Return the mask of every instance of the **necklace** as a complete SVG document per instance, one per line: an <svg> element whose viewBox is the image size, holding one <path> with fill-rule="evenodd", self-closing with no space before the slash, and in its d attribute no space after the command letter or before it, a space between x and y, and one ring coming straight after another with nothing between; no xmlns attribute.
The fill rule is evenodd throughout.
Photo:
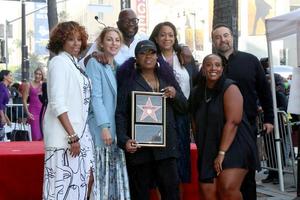
<svg viewBox="0 0 300 200"><path fill-rule="evenodd" d="M211 96L207 98L207 87L205 87L204 93L205 99L206 104L207 103L211 101L212 97Z"/></svg>
<svg viewBox="0 0 300 200"><path fill-rule="evenodd" d="M75 60L75 58L73 56L69 55L66 53L69 58L72 62L73 64L80 73L82 75L83 79L84 86L84 90L87 91L87 88L90 93L91 89L91 85L89 77L87 75L83 69L79 66ZM85 98L84 100L85 102L89 102L90 96L89 98ZM87 83L86 85L86 81L87 79Z"/></svg>
<svg viewBox="0 0 300 200"><path fill-rule="evenodd" d="M83 79L83 91L84 95L83 102L84 105L89 105L91 100L91 83L89 78L85 72L77 63L74 57L74 56L71 55L67 53L66 54L71 61L75 67L80 73ZM82 134L80 137L81 138L86 129L87 125L87 120L89 119L86 119L83 129Z"/></svg>
<svg viewBox="0 0 300 200"><path fill-rule="evenodd" d="M142 76L147 83L150 87L152 90L152 92L158 92L159 90L159 82L155 74L154 77L154 85L153 83L153 79L151 82L150 80L146 78L146 76L142 74Z"/></svg>

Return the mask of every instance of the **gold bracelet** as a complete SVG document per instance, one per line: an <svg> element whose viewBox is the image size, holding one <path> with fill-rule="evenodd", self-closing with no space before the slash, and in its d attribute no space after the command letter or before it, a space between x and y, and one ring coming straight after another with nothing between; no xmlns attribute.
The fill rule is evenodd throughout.
<svg viewBox="0 0 300 200"><path fill-rule="evenodd" d="M225 155L225 153L227 152L223 151L220 150L218 153L220 155L226 156Z"/></svg>
<svg viewBox="0 0 300 200"><path fill-rule="evenodd" d="M69 140L70 139L78 136L77 135L76 133L75 133L72 134L67 136Z"/></svg>

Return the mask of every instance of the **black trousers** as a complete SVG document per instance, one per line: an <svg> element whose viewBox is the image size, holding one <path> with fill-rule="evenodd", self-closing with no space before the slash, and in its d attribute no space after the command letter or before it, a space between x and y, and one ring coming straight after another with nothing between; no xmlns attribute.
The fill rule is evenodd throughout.
<svg viewBox="0 0 300 200"><path fill-rule="evenodd" d="M132 200L150 200L150 190L153 186L157 186L160 192L161 196L161 200L179 200L179 179L177 167L176 160L175 158L163 159L165 160L154 161L146 163L127 167L128 171L130 191L131 197Z"/></svg>
<svg viewBox="0 0 300 200"><path fill-rule="evenodd" d="M253 169L249 170L244 179L241 186L240 190L242 194L243 198L243 200L255 200L257 199L256 188L256 182L255 178L256 170L251 170ZM253 137L254 135L256 138L257 132L256 122L252 123L250 122L253 133ZM260 169L260 164L258 159L256 165L257 170L258 169Z"/></svg>

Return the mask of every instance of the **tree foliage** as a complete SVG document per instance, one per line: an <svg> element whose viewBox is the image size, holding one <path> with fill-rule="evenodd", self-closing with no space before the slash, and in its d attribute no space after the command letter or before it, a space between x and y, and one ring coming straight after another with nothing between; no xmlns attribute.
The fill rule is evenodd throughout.
<svg viewBox="0 0 300 200"><path fill-rule="evenodd" d="M233 32L234 42L234 48L237 49L238 47L238 0L214 0L213 22L213 26L215 26L217 24L222 23L226 24L231 28Z"/></svg>

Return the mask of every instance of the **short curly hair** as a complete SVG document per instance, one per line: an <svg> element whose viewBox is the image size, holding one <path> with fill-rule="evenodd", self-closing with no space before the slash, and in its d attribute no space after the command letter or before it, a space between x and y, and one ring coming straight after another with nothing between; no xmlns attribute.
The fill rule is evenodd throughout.
<svg viewBox="0 0 300 200"><path fill-rule="evenodd" d="M72 37L75 33L79 33L81 37L82 45L81 43L80 53L86 49L87 47L87 43L88 35L85 29L85 27L74 21L66 21L68 22L63 22L58 24L51 30L49 42L47 46L47 49L56 54L57 54L63 50L63 47L68 38Z"/></svg>

